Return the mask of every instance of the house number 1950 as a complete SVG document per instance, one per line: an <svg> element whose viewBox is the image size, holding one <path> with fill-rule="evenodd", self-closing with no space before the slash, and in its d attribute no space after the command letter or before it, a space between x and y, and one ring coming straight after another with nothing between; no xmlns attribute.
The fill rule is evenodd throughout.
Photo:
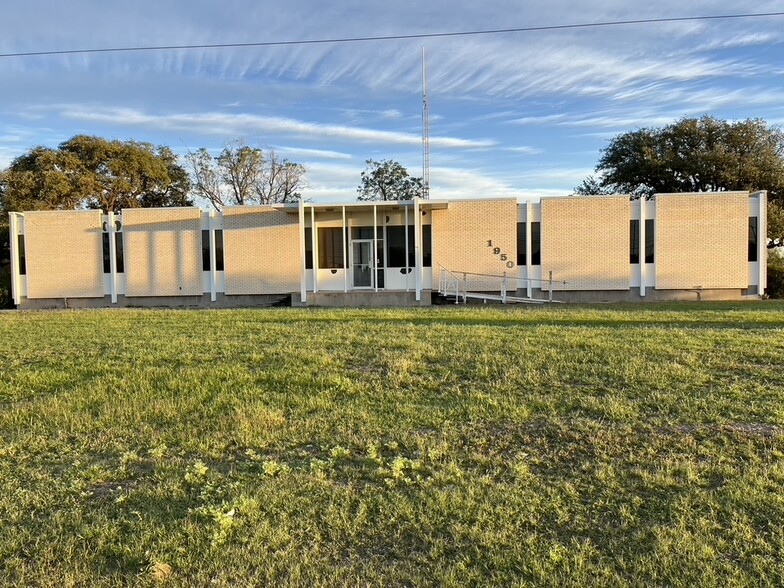
<svg viewBox="0 0 784 588"><path fill-rule="evenodd" d="M501 261L506 263L505 264L508 269L514 268L515 264L512 260L508 260L508 254L502 252L501 248L493 245L493 240L487 240L487 246L493 249L492 250L493 254L498 255Z"/></svg>

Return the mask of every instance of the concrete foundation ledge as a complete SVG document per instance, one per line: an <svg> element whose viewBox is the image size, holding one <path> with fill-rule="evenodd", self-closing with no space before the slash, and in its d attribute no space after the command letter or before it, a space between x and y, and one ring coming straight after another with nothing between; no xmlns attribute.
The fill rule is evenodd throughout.
<svg viewBox="0 0 784 588"><path fill-rule="evenodd" d="M637 302L696 301L735 301L746 300L750 298L746 291L741 289L704 289L700 288L675 290L659 290L652 288L646 288L645 296L641 296L639 288L634 287L628 290L578 291L553 291L553 300L561 302L574 303L604 303ZM535 288L532 294L534 298L546 299L548 293Z"/></svg>
<svg viewBox="0 0 784 588"><path fill-rule="evenodd" d="M374 308L397 307L430 306L431 302L431 290L422 290L420 302L416 300L415 292L396 291L364 292L357 291L349 292L308 292L304 303L301 299L301 295L297 293L292 295L292 306L303 307L370 307Z"/></svg>
<svg viewBox="0 0 784 588"><path fill-rule="evenodd" d="M290 306L291 302L291 294L257 295L244 295L228 296L219 292L215 301L211 301L209 293L201 296L186 296L126 297L122 295L118 296L117 303L112 303L109 295L100 298L22 299L17 307L21 310L55 309L106 308L228 308Z"/></svg>

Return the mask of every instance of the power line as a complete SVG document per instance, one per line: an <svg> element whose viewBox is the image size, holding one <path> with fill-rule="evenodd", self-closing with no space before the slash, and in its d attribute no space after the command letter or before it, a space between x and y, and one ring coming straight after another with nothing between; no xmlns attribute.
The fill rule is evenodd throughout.
<svg viewBox="0 0 784 588"><path fill-rule="evenodd" d="M499 29L396 35L352 37L237 43L147 46L82 49L23 52L0 54L0 58L108 53L179 50L266 47L298 45L337 44L396 40L429 39L451 37L489 35L563 30L665 23L773 17L784 17L784 12L718 15L641 19L570 24Z"/></svg>

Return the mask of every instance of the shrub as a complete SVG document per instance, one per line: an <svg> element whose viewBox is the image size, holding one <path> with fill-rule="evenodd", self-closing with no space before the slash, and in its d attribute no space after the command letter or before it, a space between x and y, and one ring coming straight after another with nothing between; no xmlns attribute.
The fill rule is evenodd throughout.
<svg viewBox="0 0 784 588"><path fill-rule="evenodd" d="M13 303L11 295L11 280L10 271L6 271L6 268L0 265L0 309L13 308Z"/></svg>
<svg viewBox="0 0 784 588"><path fill-rule="evenodd" d="M784 256L777 253L771 252L769 256L767 270L767 293L770 298L784 298Z"/></svg>

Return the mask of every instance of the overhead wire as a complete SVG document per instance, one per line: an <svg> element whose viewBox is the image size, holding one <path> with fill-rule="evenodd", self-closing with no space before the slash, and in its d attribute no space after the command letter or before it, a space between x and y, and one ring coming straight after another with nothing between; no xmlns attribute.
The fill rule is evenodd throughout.
<svg viewBox="0 0 784 588"><path fill-rule="evenodd" d="M774 17L784 16L784 12L757 13L654 18L536 26L495 29L369 36L273 41L175 45L157 45L141 46L50 50L0 53L0 58L11 58L84 54L206 49L273 47L300 45L337 44L401 40L432 39L454 37L523 33L577 29L686 22Z"/></svg>

